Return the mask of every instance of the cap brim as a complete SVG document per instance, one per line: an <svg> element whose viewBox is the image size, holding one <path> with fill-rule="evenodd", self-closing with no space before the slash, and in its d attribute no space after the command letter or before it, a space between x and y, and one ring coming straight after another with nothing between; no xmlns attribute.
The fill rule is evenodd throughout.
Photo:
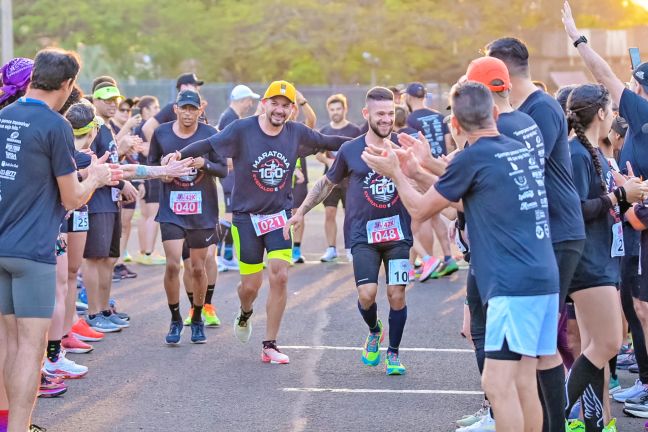
<svg viewBox="0 0 648 432"><path fill-rule="evenodd" d="M253 93L249 96L251 97L252 97L252 98L257 100L261 98L261 96L259 94Z"/></svg>
<svg viewBox="0 0 648 432"><path fill-rule="evenodd" d="M197 81L196 80L195 85L199 86L203 86L204 85L204 81Z"/></svg>
<svg viewBox="0 0 648 432"><path fill-rule="evenodd" d="M197 102L191 101L181 101L183 102L178 102L175 104L179 107L181 107L189 105L199 108L202 107Z"/></svg>

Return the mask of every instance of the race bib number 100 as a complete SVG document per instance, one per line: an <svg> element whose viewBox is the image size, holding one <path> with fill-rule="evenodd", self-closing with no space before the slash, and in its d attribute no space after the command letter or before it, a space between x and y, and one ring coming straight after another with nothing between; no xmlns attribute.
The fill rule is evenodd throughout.
<svg viewBox="0 0 648 432"><path fill-rule="evenodd" d="M403 240L404 238L399 216L398 215L390 217L368 221L366 226L368 242L370 244L380 243Z"/></svg>
<svg viewBox="0 0 648 432"><path fill-rule="evenodd" d="M287 219L287 215L285 210L281 211L281 212L270 215L258 215L252 214L250 215L251 219L256 235L260 236L276 230L281 229L286 225Z"/></svg>
<svg viewBox="0 0 648 432"><path fill-rule="evenodd" d="M201 191L171 191L170 196L170 206L173 212L178 215L189 215L202 214L202 196Z"/></svg>

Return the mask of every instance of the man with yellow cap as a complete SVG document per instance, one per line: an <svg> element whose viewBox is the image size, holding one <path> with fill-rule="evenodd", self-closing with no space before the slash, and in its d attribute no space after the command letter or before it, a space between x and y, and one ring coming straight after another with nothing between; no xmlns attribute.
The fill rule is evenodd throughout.
<svg viewBox="0 0 648 432"><path fill-rule="evenodd" d="M240 311L234 322L234 331L239 340L244 343L249 341L252 329L251 320L253 305L263 281L263 262L264 252L268 253L268 262L270 291L267 301L267 322L265 338L263 342L262 361L277 364L288 364L290 359L277 348L276 340L286 303L288 271L292 256L292 239L284 240L282 229L290 217L293 204L292 177L298 157L328 150L336 150L349 138L323 135L299 123L288 121L295 107L297 92L293 85L285 81L274 81L267 89L262 99L263 113L234 122L219 133L207 139L195 142L181 151L175 156L182 158L197 156L213 149L218 153L233 160L235 179L232 195L232 207L233 213L232 232L240 266L241 282L238 289L241 304Z"/></svg>

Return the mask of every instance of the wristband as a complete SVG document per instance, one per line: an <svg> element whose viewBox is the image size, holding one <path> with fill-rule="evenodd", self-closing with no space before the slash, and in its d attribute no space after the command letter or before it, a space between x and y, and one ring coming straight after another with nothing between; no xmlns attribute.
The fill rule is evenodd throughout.
<svg viewBox="0 0 648 432"><path fill-rule="evenodd" d="M303 106L309 102L306 100L302 101L304 102L299 103L299 106Z"/></svg>
<svg viewBox="0 0 648 432"><path fill-rule="evenodd" d="M574 47L576 47L576 48L582 43L588 43L588 42L587 38L583 35L581 35L578 39L573 42Z"/></svg>
<svg viewBox="0 0 648 432"><path fill-rule="evenodd" d="M617 202L622 202L622 197L621 186L613 191L613 194L617 200Z"/></svg>
<svg viewBox="0 0 648 432"><path fill-rule="evenodd" d="M621 202L626 203L627 203L627 197L625 189L622 185L621 187L617 188L620 189L622 197Z"/></svg>

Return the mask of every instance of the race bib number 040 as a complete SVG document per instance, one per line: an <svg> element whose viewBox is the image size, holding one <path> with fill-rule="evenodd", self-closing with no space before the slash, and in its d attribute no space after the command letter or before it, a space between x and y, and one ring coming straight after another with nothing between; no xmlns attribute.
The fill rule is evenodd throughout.
<svg viewBox="0 0 648 432"><path fill-rule="evenodd" d="M281 211L281 212L270 215L259 215L251 214L251 219L256 235L260 236L276 230L282 229L286 225L287 221L287 215L285 210Z"/></svg>
<svg viewBox="0 0 648 432"><path fill-rule="evenodd" d="M202 196L201 191L171 191L170 196L170 206L173 212L178 215L191 215L202 214Z"/></svg>
<svg viewBox="0 0 648 432"><path fill-rule="evenodd" d="M409 260L405 259L393 259L388 261L388 285L405 285L409 283L409 278L410 264Z"/></svg>
<svg viewBox="0 0 648 432"><path fill-rule="evenodd" d="M380 243L403 240L404 238L399 216L397 215L390 217L368 221L366 227L368 242L370 244Z"/></svg>

